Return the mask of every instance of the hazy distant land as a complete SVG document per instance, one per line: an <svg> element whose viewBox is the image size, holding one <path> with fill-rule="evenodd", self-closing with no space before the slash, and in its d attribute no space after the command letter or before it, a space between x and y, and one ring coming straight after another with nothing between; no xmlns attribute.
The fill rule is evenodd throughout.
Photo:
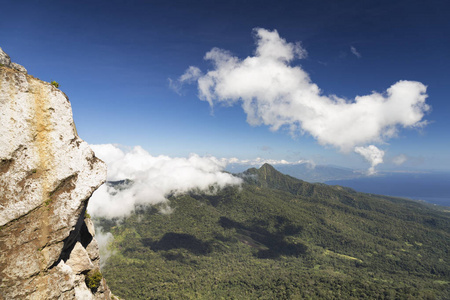
<svg viewBox="0 0 450 300"><path fill-rule="evenodd" d="M386 195L400 197L404 197L416 200L422 200L434 204L446 206L450 206L450 173L444 172L431 172L427 173L382 173L377 176L363 177L350 179L334 180L326 181L325 184L347 186L361 192Z"/></svg>
<svg viewBox="0 0 450 300"><path fill-rule="evenodd" d="M277 169L284 173L299 179L309 182L318 182L325 183L329 185L339 185L352 188L360 192L391 196L409 198L415 200L421 200L433 204L445 206L450 206L450 172L440 172L436 171L422 172L404 171L406 172L380 172L371 176L367 176L364 172L338 166L322 165L313 166L308 163L300 164L274 165ZM241 172L248 166L240 165L229 165L226 170L234 173Z"/></svg>

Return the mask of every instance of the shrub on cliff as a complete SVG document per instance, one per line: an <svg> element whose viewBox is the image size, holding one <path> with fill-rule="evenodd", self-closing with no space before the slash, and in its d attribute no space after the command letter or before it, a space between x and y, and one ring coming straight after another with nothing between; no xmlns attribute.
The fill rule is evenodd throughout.
<svg viewBox="0 0 450 300"><path fill-rule="evenodd" d="M100 285L100 283L103 277L100 271L101 270L95 269L90 271L89 271L87 275L86 276L85 281L88 288L95 292Z"/></svg>

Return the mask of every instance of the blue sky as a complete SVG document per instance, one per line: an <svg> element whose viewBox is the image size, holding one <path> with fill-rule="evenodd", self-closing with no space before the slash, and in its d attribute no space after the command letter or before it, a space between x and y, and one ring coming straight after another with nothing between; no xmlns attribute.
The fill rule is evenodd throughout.
<svg viewBox="0 0 450 300"><path fill-rule="evenodd" d="M450 5L445 1L11 1L3 1L0 22L0 46L16 62L25 66L32 75L47 81L56 80L71 101L79 136L91 144L119 144L129 146L140 145L153 155L186 156L192 153L228 158L253 159L257 157L287 161L312 160L318 164L332 164L366 170L371 164L353 151L342 152L334 143L322 144L308 132L292 136L286 125L273 132L268 125L252 126L245 121L247 117L238 100L231 106L214 103L214 114L206 101L200 101L196 83L183 85L177 94L170 86L169 78L176 82L189 66L197 66L204 74L216 68L203 56L214 47L226 50L242 60L255 54L255 28L264 28L271 32L275 31L288 43L301 42L301 47L308 53L306 57L289 61L289 67L300 67L321 90L322 95L335 95L351 102L356 96L369 95L374 91L381 93L400 80L417 81L428 87L426 103L432 108L422 118L430 123L419 130L399 127L397 135L378 143L370 142L356 146L374 145L385 152L384 161L376 169L429 169L450 170L450 132L449 76L450 62ZM400 166L393 164L392 159L401 155L407 160Z"/></svg>

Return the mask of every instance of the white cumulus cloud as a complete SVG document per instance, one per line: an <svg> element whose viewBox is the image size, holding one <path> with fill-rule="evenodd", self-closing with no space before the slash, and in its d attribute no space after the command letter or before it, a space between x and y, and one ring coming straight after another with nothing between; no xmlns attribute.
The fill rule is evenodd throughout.
<svg viewBox="0 0 450 300"><path fill-rule="evenodd" d="M196 79L200 99L208 102L212 108L216 104L232 105L239 103L247 115L247 122L252 125L267 125L274 131L286 126L293 134L300 132L310 134L322 145L331 145L344 152L350 152L353 148L375 143L381 143L390 138L395 137L400 128L412 128L427 125L423 118L429 107L426 103L426 86L420 82L402 80L395 83L382 93L374 92L367 95L357 96L352 100L347 100L334 95L324 95L316 84L312 82L308 74L299 66L292 66L292 60L306 57L306 52L299 43L290 43L280 37L276 30L271 31L257 27L255 31L256 49L254 55L241 59L222 49L214 48L205 54L205 59L212 63L213 68L205 73L192 66L179 79L179 84Z"/></svg>
<svg viewBox="0 0 450 300"><path fill-rule="evenodd" d="M379 164L383 163L384 151L380 149L373 145L370 145L366 147L355 147L354 151L362 156L369 162L370 162L371 166L368 171L368 174L371 175L375 174L375 166Z"/></svg>
<svg viewBox="0 0 450 300"><path fill-rule="evenodd" d="M95 216L112 218L126 216L134 210L136 205L165 203L167 195L181 193L196 189L207 191L211 189L223 188L227 185L240 185L240 179L222 171L227 163L214 157L203 157L193 154L186 158L174 158L166 156L153 156L138 145L129 151L125 151L114 145L106 144L104 145L91 145L92 149L99 158L105 161L108 167L108 181L118 181L128 179L133 182L124 189L118 189L104 184L94 193L89 202L88 212Z"/></svg>

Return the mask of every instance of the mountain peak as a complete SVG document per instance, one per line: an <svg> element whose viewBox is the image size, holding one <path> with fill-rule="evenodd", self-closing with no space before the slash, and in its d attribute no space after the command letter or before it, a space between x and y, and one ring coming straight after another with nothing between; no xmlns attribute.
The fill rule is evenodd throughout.
<svg viewBox="0 0 450 300"><path fill-rule="evenodd" d="M277 171L273 166L267 163L264 163L260 168L259 170L266 170Z"/></svg>
<svg viewBox="0 0 450 300"><path fill-rule="evenodd" d="M267 163L265 163L258 169L258 173L261 175L263 174L266 176L281 175L285 175L283 174L277 170L271 165Z"/></svg>
<svg viewBox="0 0 450 300"><path fill-rule="evenodd" d="M275 184L276 185L272 187L278 188L283 185L287 178L290 178L296 181L300 181L282 173L275 169L272 165L265 163L257 170L257 173L260 181L263 181L267 183L269 187L273 184Z"/></svg>
<svg viewBox="0 0 450 300"><path fill-rule="evenodd" d="M296 178L284 174L275 169L274 167L269 164L265 163L259 169L251 168L244 172L244 175L252 175L245 178L246 182L250 184L254 184L262 187L266 187L274 189L278 189L289 192L293 194L303 194L305 186L312 186L312 185Z"/></svg>

